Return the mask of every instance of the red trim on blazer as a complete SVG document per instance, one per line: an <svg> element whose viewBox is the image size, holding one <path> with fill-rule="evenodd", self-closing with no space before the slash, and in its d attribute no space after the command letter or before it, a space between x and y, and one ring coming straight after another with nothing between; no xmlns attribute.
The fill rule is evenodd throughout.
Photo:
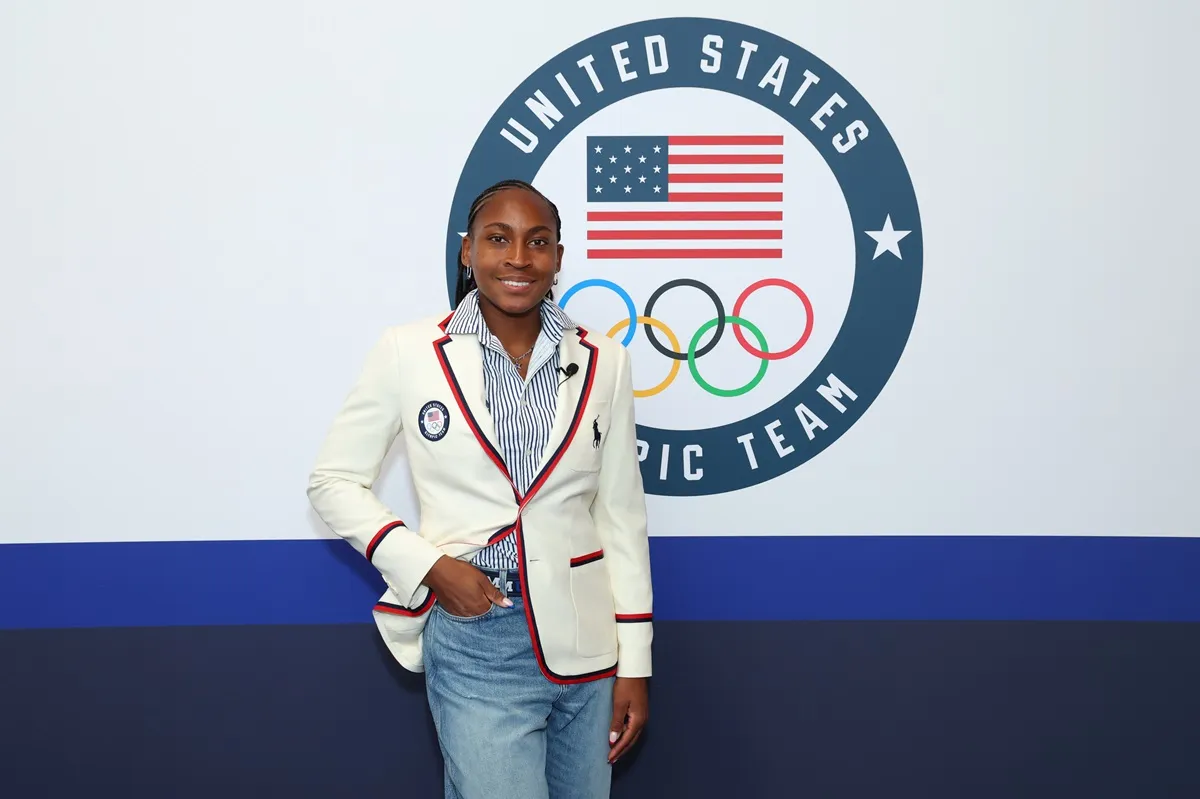
<svg viewBox="0 0 1200 799"><path fill-rule="evenodd" d="M379 601L374 606L374 610L380 612L401 616L410 617L416 617L424 614L432 607L435 601L435 596L431 590L428 595L421 605L414 609L397 604Z"/></svg>
<svg viewBox="0 0 1200 799"><path fill-rule="evenodd" d="M644 614L616 614L616 621L619 623L636 623L651 622L653 618L653 613L646 613Z"/></svg>
<svg viewBox="0 0 1200 799"><path fill-rule="evenodd" d="M598 351L594 344L586 341L587 331L582 328L577 328L580 343L591 352L588 367L583 377L584 385L568 431L562 442L543 470L532 483L529 490L521 501L522 508L531 500L557 466L576 435L583 412L591 393L598 359Z"/></svg>
<svg viewBox="0 0 1200 799"><path fill-rule="evenodd" d="M501 456L483 434L476 420L463 396L461 387L458 382L444 349L445 345L452 340L449 335L433 343L437 357L452 393L458 406L477 441L508 481L518 502L520 502L520 495Z"/></svg>
<svg viewBox="0 0 1200 799"><path fill-rule="evenodd" d="M376 550L384 538L393 530L404 525L402 521L397 520L386 525L376 533L366 547L365 555L369 562L372 560Z"/></svg>
<svg viewBox="0 0 1200 799"><path fill-rule="evenodd" d="M506 538L515 531L517 524L515 523L502 528L495 533L488 539L487 546L490 546Z"/></svg>
<svg viewBox="0 0 1200 799"><path fill-rule="evenodd" d="M548 679L557 684L575 684L593 681L616 675L617 665L599 671L573 676L565 676L555 673L547 666L537 629L532 599L527 578L522 526L519 520L516 527L520 583L527 624L539 668Z"/></svg>
<svg viewBox="0 0 1200 799"><path fill-rule="evenodd" d="M577 567L600 560L604 557L604 551L602 549L585 555L571 558L570 563L570 567Z"/></svg>

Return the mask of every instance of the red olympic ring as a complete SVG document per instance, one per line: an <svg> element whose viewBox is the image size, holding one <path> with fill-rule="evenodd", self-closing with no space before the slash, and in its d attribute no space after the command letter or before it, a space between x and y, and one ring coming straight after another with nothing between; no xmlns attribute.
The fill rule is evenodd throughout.
<svg viewBox="0 0 1200 799"><path fill-rule="evenodd" d="M780 278L766 278L753 283L741 293L734 304L732 316L741 317L742 306L751 294L761 288L772 286L782 287L790 291L802 301L806 312L806 325L803 333L797 342L786 350L774 353L765 352L752 346L745 338L740 325L731 322L736 338L745 351L754 356L767 360L777 360L786 358L794 354L802 348L810 336L813 328L813 310L811 302L804 292L795 284Z"/></svg>

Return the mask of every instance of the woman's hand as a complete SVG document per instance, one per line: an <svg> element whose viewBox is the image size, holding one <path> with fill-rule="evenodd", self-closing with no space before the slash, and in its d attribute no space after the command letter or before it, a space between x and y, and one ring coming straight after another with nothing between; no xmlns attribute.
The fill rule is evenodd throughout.
<svg viewBox="0 0 1200 799"><path fill-rule="evenodd" d="M648 719L648 682L646 678L619 678L615 680L613 695L614 710L610 731L610 745L609 764L614 763L631 748L639 737Z"/></svg>
<svg viewBox="0 0 1200 799"><path fill-rule="evenodd" d="M424 582L436 596L437 600L451 615L466 617L482 615L493 604L508 607L514 606L487 578L480 570L468 563L443 555L428 572Z"/></svg>

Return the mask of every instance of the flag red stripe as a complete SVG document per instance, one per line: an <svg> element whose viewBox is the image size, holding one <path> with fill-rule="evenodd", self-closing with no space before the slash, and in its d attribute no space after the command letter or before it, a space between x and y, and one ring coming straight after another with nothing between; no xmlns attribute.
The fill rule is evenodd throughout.
<svg viewBox="0 0 1200 799"><path fill-rule="evenodd" d="M689 221L693 222L706 221L783 221L783 211L718 211L706 210L703 211L587 211L587 220L593 222L612 222Z"/></svg>
<svg viewBox="0 0 1200 799"><path fill-rule="evenodd" d="M783 183L783 173L671 173L668 177L668 183Z"/></svg>
<svg viewBox="0 0 1200 799"><path fill-rule="evenodd" d="M589 230L586 237L590 240L755 240L782 239L782 230L678 230Z"/></svg>
<svg viewBox="0 0 1200 799"><path fill-rule="evenodd" d="M783 197L782 192L698 192L694 193L670 192L668 198L670 202L781 202Z"/></svg>
<svg viewBox="0 0 1200 799"><path fill-rule="evenodd" d="M783 154L732 154L668 154L668 164L783 164Z"/></svg>
<svg viewBox="0 0 1200 799"><path fill-rule="evenodd" d="M695 136L668 136L668 145L716 145L746 146L763 145L783 145L783 135L699 135Z"/></svg>
<svg viewBox="0 0 1200 799"><path fill-rule="evenodd" d="M775 259L782 258L782 249L589 249L586 257L590 259L701 259L705 258L718 259Z"/></svg>

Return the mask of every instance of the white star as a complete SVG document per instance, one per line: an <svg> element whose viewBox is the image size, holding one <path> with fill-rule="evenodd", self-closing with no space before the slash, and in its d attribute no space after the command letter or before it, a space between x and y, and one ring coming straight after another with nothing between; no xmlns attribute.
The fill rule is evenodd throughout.
<svg viewBox="0 0 1200 799"><path fill-rule="evenodd" d="M616 163L617 159L616 156L610 156L610 159L609 159L611 163Z"/></svg>
<svg viewBox="0 0 1200 799"><path fill-rule="evenodd" d="M595 168L595 172L599 174L600 173L602 173L602 167L598 165Z"/></svg>
<svg viewBox="0 0 1200 799"><path fill-rule="evenodd" d="M631 187L629 186L625 186L624 189L625 193L631 193Z"/></svg>
<svg viewBox="0 0 1200 799"><path fill-rule="evenodd" d="M624 169L625 173L627 174L631 172L631 167L629 166L625 166Z"/></svg>
<svg viewBox="0 0 1200 799"><path fill-rule="evenodd" d="M609 178L610 182L615 184L617 181L617 176L614 175Z"/></svg>
<svg viewBox="0 0 1200 799"><path fill-rule="evenodd" d="M660 191L660 187L658 186L654 186L653 189L655 193L659 193Z"/></svg>
<svg viewBox="0 0 1200 799"><path fill-rule="evenodd" d="M646 177L644 176L639 176L639 182L644 183L645 183L646 179Z"/></svg>
<svg viewBox="0 0 1200 799"><path fill-rule="evenodd" d="M599 194L600 193L602 193L602 187L598 184L595 188L595 192Z"/></svg>
<svg viewBox="0 0 1200 799"><path fill-rule="evenodd" d="M661 167L660 166L656 166L652 169L655 173L659 173L661 169Z"/></svg>
<svg viewBox="0 0 1200 799"><path fill-rule="evenodd" d="M661 147L660 146L656 146L652 149L655 153L659 153L661 149Z"/></svg>
<svg viewBox="0 0 1200 799"><path fill-rule="evenodd" d="M467 232L463 231L465 232L460 232L457 234L461 236L459 237L464 239L467 234Z"/></svg>
<svg viewBox="0 0 1200 799"><path fill-rule="evenodd" d="M625 146L624 151L627 154L631 152L631 147L629 146Z"/></svg>
<svg viewBox="0 0 1200 799"><path fill-rule="evenodd" d="M639 162L641 163L645 163L646 161L646 157L644 156L640 156L639 158Z"/></svg>
<svg viewBox="0 0 1200 799"><path fill-rule="evenodd" d="M594 148L595 153L597 153L597 154L602 152L602 147L598 145Z"/></svg>
<svg viewBox="0 0 1200 799"><path fill-rule="evenodd" d="M875 240L877 244L872 260L876 259L886 251L895 255L898 259L902 259L899 247L899 242L912 232L908 230L894 230L889 213L881 230L864 232Z"/></svg>

